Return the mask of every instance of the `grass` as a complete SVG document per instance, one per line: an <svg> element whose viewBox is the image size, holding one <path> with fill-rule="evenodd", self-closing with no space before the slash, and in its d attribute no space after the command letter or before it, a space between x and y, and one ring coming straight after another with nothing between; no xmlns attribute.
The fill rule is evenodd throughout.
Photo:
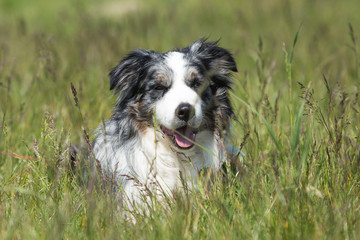
<svg viewBox="0 0 360 240"><path fill-rule="evenodd" d="M359 4L357 0L339 1L222 1L129 1L115 3L108 1L62 1L58 3L40 0L31 2L0 0L0 239L181 239L186 238L229 239L358 239L360 235L360 130L359 39L360 25ZM156 204L149 217L136 216L136 225L124 220L112 199L94 181L86 186L79 178L92 178L78 174L73 178L64 149L71 141L87 146L91 140L93 131L102 121L110 116L114 100L109 91L108 72L132 48L154 49L164 51L184 46L204 36L213 41L221 38L220 45L233 51L240 72L234 75L235 85L231 96L237 118L233 125L233 143L247 155L243 162L235 161L224 169L225 174L209 181L206 173L200 181L201 189L199 193L187 193L165 207ZM74 102L71 83L76 91L77 107ZM116 14L116 8L123 9Z"/></svg>

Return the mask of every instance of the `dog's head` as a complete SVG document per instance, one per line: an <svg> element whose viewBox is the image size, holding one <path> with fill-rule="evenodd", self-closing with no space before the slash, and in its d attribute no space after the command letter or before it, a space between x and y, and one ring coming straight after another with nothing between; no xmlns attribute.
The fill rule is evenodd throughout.
<svg viewBox="0 0 360 240"><path fill-rule="evenodd" d="M227 92L230 88L231 82L230 74L237 71L236 64L231 54L226 50L218 46L216 42L207 42L202 39L185 48L161 54L152 51L140 50L135 50L123 59L110 73L110 90L114 89L116 93L120 93L115 109L114 115L129 115L141 130L145 127L157 125L168 139L179 149L190 149L196 141L196 135L199 131L208 130L213 131L226 129L233 114Z"/></svg>

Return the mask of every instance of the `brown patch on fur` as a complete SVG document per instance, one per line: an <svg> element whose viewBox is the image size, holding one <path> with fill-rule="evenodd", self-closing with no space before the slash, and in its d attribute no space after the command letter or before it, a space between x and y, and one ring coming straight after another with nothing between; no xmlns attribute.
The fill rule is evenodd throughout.
<svg viewBox="0 0 360 240"><path fill-rule="evenodd" d="M166 76L162 75L158 75L156 78L156 81L161 84L165 86L168 86L169 82L168 78Z"/></svg>
<svg viewBox="0 0 360 240"><path fill-rule="evenodd" d="M141 133L145 133L147 126L148 125L146 121L141 121L141 119L139 119L139 116L140 102L137 102L131 105L130 104L129 111L130 109L129 114L132 118L133 122L135 126Z"/></svg>
<svg viewBox="0 0 360 240"><path fill-rule="evenodd" d="M185 78L185 82L188 84L191 84L194 80L195 79L199 78L199 74L197 70L193 68L190 68L187 73Z"/></svg>
<svg viewBox="0 0 360 240"><path fill-rule="evenodd" d="M147 123L134 120L135 125L140 132L144 134L145 134L147 127Z"/></svg>
<svg viewBox="0 0 360 240"><path fill-rule="evenodd" d="M190 70L190 79L192 80L198 77L198 73L196 71L192 70L191 72Z"/></svg>

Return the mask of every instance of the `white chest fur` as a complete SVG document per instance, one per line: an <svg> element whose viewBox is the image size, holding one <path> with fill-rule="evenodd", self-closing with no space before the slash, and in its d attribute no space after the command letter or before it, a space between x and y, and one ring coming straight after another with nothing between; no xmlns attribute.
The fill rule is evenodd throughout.
<svg viewBox="0 0 360 240"><path fill-rule="evenodd" d="M217 171L221 165L223 157L223 152L219 150L219 144L210 131L203 131L198 133L196 141L197 145L188 150L181 150L174 148L161 132L156 131L152 128L147 128L146 131L130 141L120 144L117 136L100 134L94 146L94 153L102 168L103 174L108 175L116 181L117 186L123 188L120 194L131 202L137 202L141 198L141 194L144 190L159 193L160 195L169 194L173 191L183 187L183 183L186 182L191 186L196 185L196 179L198 171L204 168L211 168Z"/></svg>

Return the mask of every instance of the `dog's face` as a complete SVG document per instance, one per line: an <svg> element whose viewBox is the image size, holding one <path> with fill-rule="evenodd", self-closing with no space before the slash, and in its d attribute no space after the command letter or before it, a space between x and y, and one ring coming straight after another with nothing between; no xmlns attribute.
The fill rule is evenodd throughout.
<svg viewBox="0 0 360 240"><path fill-rule="evenodd" d="M136 50L123 59L118 66L110 72L110 88L120 93L114 113L114 117L128 115L140 130L144 130L149 126L159 126L165 137L176 147L183 150L190 149L196 141L196 134L201 131L206 130L214 131L216 129L221 130L227 127L229 120L233 114L227 94L231 82L230 75L231 71L237 71L235 61L228 51L217 46L217 43L200 40L186 48L161 54L152 51Z"/></svg>

